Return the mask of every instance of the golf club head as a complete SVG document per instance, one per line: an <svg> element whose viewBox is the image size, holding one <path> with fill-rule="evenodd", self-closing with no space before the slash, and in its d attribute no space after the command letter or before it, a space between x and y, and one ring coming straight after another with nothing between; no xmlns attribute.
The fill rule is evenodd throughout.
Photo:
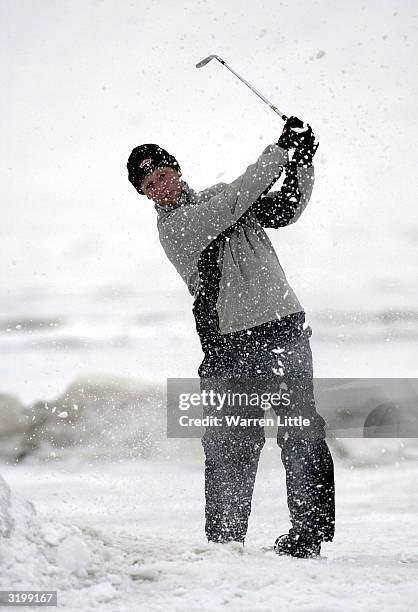
<svg viewBox="0 0 418 612"><path fill-rule="evenodd" d="M200 68L204 66L208 63L213 59L217 59L222 62L224 61L218 56L219 55L213 54L211 55L210 55L196 64L196 68Z"/></svg>

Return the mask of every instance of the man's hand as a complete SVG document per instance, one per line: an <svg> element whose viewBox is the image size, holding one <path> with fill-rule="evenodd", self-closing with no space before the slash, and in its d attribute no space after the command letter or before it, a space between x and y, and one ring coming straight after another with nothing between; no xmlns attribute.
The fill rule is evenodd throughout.
<svg viewBox="0 0 418 612"><path fill-rule="evenodd" d="M290 116L286 121L281 135L277 143L281 148L288 150L292 148L296 148L300 140L307 130L307 126L301 120L294 116Z"/></svg>
<svg viewBox="0 0 418 612"><path fill-rule="evenodd" d="M295 149L292 159L298 166L312 166L313 157L319 145L309 124L305 124L295 116L291 116L285 123L282 134L277 143L281 147L287 150L291 149Z"/></svg>
<svg viewBox="0 0 418 612"><path fill-rule="evenodd" d="M314 133L310 127L310 131L303 140L302 139L293 154L292 158L292 162L295 162L297 166L308 167L312 166L313 158L318 147L319 143L316 139Z"/></svg>

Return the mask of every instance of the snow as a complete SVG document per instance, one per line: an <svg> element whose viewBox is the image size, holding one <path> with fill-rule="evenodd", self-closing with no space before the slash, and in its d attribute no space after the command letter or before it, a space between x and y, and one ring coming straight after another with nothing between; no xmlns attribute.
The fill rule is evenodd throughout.
<svg viewBox="0 0 418 612"><path fill-rule="evenodd" d="M356 611L360 609L402 612L413 609L418 595L418 538L413 527L418 510L417 462L401 460L385 466L368 466L353 470L349 462L336 461L337 527L334 542L324 544L320 559L304 560L276 556L272 551L262 551L289 528L284 483L284 472L279 466L279 451L271 441L262 452L246 546L208 544L204 538L202 453L198 442L183 441L192 448L181 457L113 462L71 460L2 467L1 471L13 490L8 508L15 525L9 538L3 538L0 548L1 558L0 588L57 588L60 607L67 610L91 610L99 604L102 612L180 610L257 610ZM38 511L23 501L21 494L31 499Z"/></svg>
<svg viewBox="0 0 418 612"><path fill-rule="evenodd" d="M9 488L2 478L0 478L0 535L5 538L5 537L9 537L11 530L13 526L13 519L10 513L10 490Z"/></svg>
<svg viewBox="0 0 418 612"><path fill-rule="evenodd" d="M74 573L78 575L83 575L85 573L90 561L90 554L86 543L77 535L72 536L67 538L57 546L56 557L57 564L66 569L70 573Z"/></svg>
<svg viewBox="0 0 418 612"><path fill-rule="evenodd" d="M2 493L0 505L0 521L8 526L0 545L0 555L1 565L0 586L4 589L46 589L51 588L51 579L66 585L77 584L77 576L82 575L87 565L87 550L86 545L80 535L80 530L73 526L67 526L39 518L33 504L12 493L4 480L0 478L0 489Z"/></svg>

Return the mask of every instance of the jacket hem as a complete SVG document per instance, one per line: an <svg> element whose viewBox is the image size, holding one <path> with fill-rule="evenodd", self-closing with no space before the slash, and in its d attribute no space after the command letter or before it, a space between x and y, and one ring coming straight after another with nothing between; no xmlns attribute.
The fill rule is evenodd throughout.
<svg viewBox="0 0 418 612"><path fill-rule="evenodd" d="M302 306L299 306L296 310L292 310L284 313L279 318L275 312L272 316L268 315L264 318L261 319L263 320L255 319L244 324L238 324L234 326L230 326L226 328L221 326L219 323L219 327L221 335L225 335L231 333L242 331L273 321L280 320L289 315L299 313L303 313L305 312Z"/></svg>

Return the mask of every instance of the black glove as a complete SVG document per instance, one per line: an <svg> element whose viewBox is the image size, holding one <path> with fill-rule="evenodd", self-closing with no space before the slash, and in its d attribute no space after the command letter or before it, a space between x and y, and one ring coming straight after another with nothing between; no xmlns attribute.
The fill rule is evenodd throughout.
<svg viewBox="0 0 418 612"><path fill-rule="evenodd" d="M285 149L295 149L292 159L298 166L308 166L312 165L313 157L319 145L309 124L305 124L294 115L286 120L282 134L277 143L281 147Z"/></svg>
<svg viewBox="0 0 418 612"><path fill-rule="evenodd" d="M316 141L315 136L310 127L310 134L307 134L306 138L302 140L299 145L295 150L292 157L292 162L295 162L297 166L302 166L307 167L312 166L313 158L317 149L319 145L319 141Z"/></svg>
<svg viewBox="0 0 418 612"><path fill-rule="evenodd" d="M288 150L288 149L297 147L300 140L306 130L301 132L300 130L306 128L303 122L295 116L290 116L286 121L281 135L277 143L281 148ZM294 130L295 127L297 131Z"/></svg>

